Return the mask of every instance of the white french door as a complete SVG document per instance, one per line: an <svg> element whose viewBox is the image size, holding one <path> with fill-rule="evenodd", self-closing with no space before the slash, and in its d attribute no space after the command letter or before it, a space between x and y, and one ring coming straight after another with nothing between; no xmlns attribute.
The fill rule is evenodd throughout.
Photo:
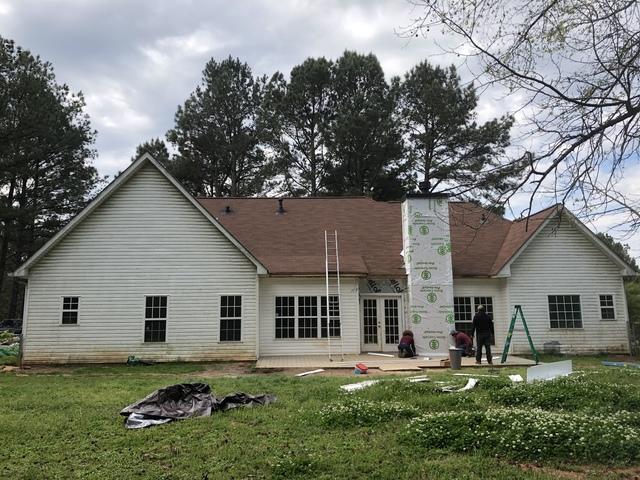
<svg viewBox="0 0 640 480"><path fill-rule="evenodd" d="M401 312L401 301L400 297L373 296L369 297L366 296L361 299L361 319L362 323L361 328L362 335L361 342L361 347L362 351L395 351L400 338Z"/></svg>

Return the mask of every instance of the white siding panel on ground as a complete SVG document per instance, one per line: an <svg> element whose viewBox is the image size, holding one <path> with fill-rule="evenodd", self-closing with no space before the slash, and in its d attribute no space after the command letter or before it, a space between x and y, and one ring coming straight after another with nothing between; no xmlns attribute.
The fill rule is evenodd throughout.
<svg viewBox="0 0 640 480"><path fill-rule="evenodd" d="M28 284L28 301L25 328L24 361L28 363L48 362L122 362L131 354L147 359L167 361L216 359L220 358L251 359L256 357L257 323L257 268L226 238L151 164L142 168L103 204L83 221L31 269ZM167 335L165 343L143 343L145 295L168 295ZM242 295L242 342L219 342L220 295ZM62 296L80 296L78 325L61 325Z"/></svg>
<svg viewBox="0 0 640 480"><path fill-rule="evenodd" d="M454 278L454 297L492 297L493 305L493 314L495 334L495 344L493 355L501 353L511 317L507 307L506 281L503 279L490 279Z"/></svg>
<svg viewBox="0 0 640 480"><path fill-rule="evenodd" d="M329 354L327 339L275 339L275 296L326 296L325 278L309 278L289 277L283 278L271 277L269 278L260 278L260 307L259 320L260 338L260 356L283 355ZM342 277L341 282L341 316L344 353L354 354L360 352L359 287L358 279ZM332 352L339 353L340 349L337 338L332 347Z"/></svg>
<svg viewBox="0 0 640 480"><path fill-rule="evenodd" d="M590 241L581 231L568 220L563 220L559 226L554 222L546 226L511 266L511 276L509 280L510 309L517 304L521 305L536 348L542 351L545 343L555 341L560 343L562 352L568 353L629 352L627 313L625 306L623 283L619 267ZM548 308L548 295L580 295L583 329L551 329ZM599 298L601 294L613 294L616 317L614 321L601 320ZM529 349L524 332L520 326L513 334L513 353L527 353Z"/></svg>

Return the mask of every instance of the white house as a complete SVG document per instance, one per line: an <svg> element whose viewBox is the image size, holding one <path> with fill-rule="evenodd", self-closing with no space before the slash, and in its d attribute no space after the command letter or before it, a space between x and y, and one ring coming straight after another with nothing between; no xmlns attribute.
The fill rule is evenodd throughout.
<svg viewBox="0 0 640 480"><path fill-rule="evenodd" d="M130 355L161 361L231 359L252 359L268 355L326 354L330 340L346 353L395 350L399 334L410 322L412 276L407 276L403 248L403 223L400 202L376 202L367 198L344 197L302 198L193 198L152 157L145 155L133 163L64 228L13 274L27 280L23 326L23 362L33 363L122 362ZM569 212L554 206L523 220L509 221L470 203L451 202L446 209L452 268L452 304L456 329L468 331L476 305L484 304L495 319L497 349L501 349L514 305L521 305L537 348L556 341L563 352L629 352L628 322L622 277L637 274ZM341 276L340 323L327 335L324 231L338 231ZM517 329L511 350L515 353L529 351L525 336Z"/></svg>

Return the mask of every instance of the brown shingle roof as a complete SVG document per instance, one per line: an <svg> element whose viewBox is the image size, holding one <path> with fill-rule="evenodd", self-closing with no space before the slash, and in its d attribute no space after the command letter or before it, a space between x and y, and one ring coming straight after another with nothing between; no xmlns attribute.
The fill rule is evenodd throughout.
<svg viewBox="0 0 640 480"><path fill-rule="evenodd" d="M399 202L378 202L362 197L318 197L314 198L285 198L283 204L286 213L278 214L278 200L273 198L201 198L197 200L274 275L319 275L325 272L324 231L338 230L341 273L385 277L399 277L405 274L402 256L401 207ZM552 209L548 209L531 217L528 229L525 221L509 221L471 203L451 201L450 207L453 270L454 276L491 276L498 272L535 231ZM224 212L227 206L231 208L231 213Z"/></svg>

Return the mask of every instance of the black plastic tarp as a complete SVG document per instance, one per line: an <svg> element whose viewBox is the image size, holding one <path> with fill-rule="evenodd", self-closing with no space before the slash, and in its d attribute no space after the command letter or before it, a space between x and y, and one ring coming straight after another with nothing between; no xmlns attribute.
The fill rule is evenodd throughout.
<svg viewBox="0 0 640 480"><path fill-rule="evenodd" d="M124 408L120 414L126 417L125 426L130 429L141 428L187 418L205 416L210 416L212 412L223 411L241 407L249 407L267 405L276 401L276 397L268 394L252 395L244 393L234 393L221 398L216 397L211 391L209 385L201 383L172 385L155 391L143 399Z"/></svg>

